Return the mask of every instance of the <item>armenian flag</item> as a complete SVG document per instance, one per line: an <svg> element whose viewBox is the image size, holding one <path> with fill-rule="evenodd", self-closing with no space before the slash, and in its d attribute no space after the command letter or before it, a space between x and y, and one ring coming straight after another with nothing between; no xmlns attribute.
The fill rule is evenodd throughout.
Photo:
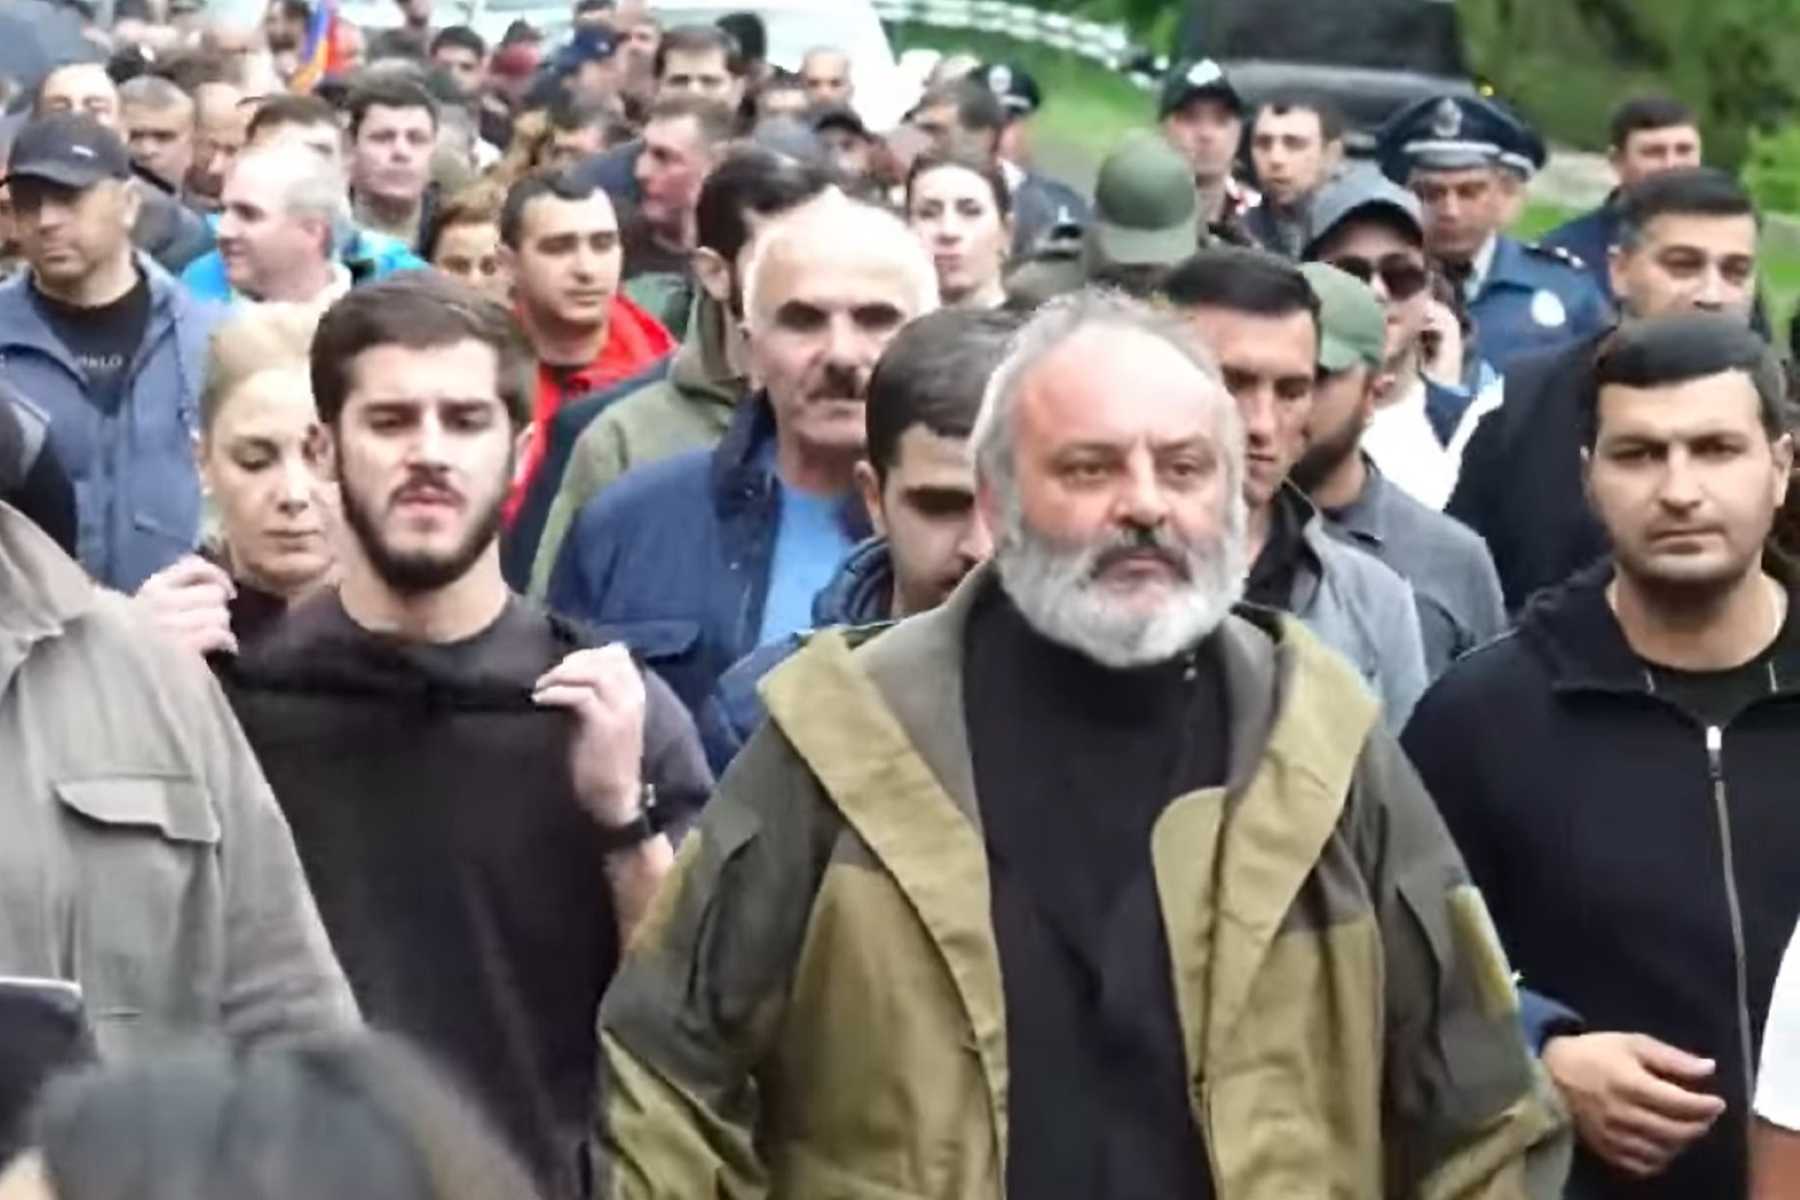
<svg viewBox="0 0 1800 1200"><path fill-rule="evenodd" d="M296 92L311 92L324 77L341 66L341 57L338 45L338 0L314 0L304 45L297 70L289 81L290 89Z"/></svg>

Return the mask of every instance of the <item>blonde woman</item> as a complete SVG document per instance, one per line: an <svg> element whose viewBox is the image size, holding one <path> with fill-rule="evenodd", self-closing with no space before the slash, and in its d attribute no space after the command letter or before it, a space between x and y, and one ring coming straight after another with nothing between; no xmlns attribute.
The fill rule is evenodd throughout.
<svg viewBox="0 0 1800 1200"><path fill-rule="evenodd" d="M146 580L135 599L156 626L203 653L237 652L242 642L257 635L292 603L328 581L335 565L334 538L339 513L335 489L317 469L320 440L310 383L308 353L319 312L307 305L267 304L243 307L219 326L211 346L207 384L201 398L201 431L196 458L217 531L199 554L188 556Z"/></svg>

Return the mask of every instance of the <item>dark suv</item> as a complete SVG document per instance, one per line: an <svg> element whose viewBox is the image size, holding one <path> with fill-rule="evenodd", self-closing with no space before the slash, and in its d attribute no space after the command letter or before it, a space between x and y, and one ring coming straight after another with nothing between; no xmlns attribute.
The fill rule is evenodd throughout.
<svg viewBox="0 0 1800 1200"><path fill-rule="evenodd" d="M1457 12L1454 0L1191 0L1178 35L1178 47L1185 57L1211 57L1222 64L1235 87L1251 107L1272 93L1296 88L1332 100L1348 120L1350 149L1367 153L1373 131L1396 109L1423 97L1448 92L1474 92L1465 62Z"/></svg>

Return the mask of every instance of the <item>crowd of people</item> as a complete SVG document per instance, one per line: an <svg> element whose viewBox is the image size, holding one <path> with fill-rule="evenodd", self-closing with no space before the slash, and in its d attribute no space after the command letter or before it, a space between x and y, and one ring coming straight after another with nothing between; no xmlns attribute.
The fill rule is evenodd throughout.
<svg viewBox="0 0 1800 1200"><path fill-rule="evenodd" d="M864 118L852 54L829 44L777 66L755 12L682 25L640 0L575 0L565 38L516 22L499 43L398 0L392 28L359 30L321 0L74 3L89 50L0 85L0 1200L633 1197L1795 1197L1800 1190L1800 835L1783 782L1800 763L1800 531L1786 515L1796 409L1759 292L1759 212L1740 182L1706 162L1695 113L1669 96L1626 98L1611 121L1616 192L1538 245L1509 235L1547 148L1504 102L1458 90L1395 112L1359 157L1331 100L1306 91L1248 95L1216 61L1177 62L1084 191L1034 165L1040 86L1021 65L942 56L893 130Z"/></svg>

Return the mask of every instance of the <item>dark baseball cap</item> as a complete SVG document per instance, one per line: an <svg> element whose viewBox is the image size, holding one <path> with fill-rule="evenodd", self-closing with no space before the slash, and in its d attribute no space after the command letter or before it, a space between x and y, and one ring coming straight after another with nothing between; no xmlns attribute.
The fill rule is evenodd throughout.
<svg viewBox="0 0 1800 1200"><path fill-rule="evenodd" d="M572 67L577 67L586 62L596 62L609 60L617 50L619 43L617 35L608 27L592 25L578 28L570 41L558 56Z"/></svg>
<svg viewBox="0 0 1800 1200"><path fill-rule="evenodd" d="M812 129L816 133L832 128L848 131L867 141L873 137L861 116L850 105L832 104L820 108L813 114L811 122Z"/></svg>
<svg viewBox="0 0 1800 1200"><path fill-rule="evenodd" d="M1173 264L1195 253L1199 245L1200 208L1191 166L1159 136L1144 130L1130 134L1101 164L1094 194L1093 216L1088 233L1103 260L1120 265Z"/></svg>
<svg viewBox="0 0 1800 1200"><path fill-rule="evenodd" d="M1424 240L1423 216L1420 201L1412 192L1394 183L1372 166L1358 164L1320 188L1311 201L1309 226L1312 233L1303 256L1310 257L1313 250L1346 221L1358 215L1380 213L1401 228L1413 244L1422 245Z"/></svg>
<svg viewBox="0 0 1800 1200"><path fill-rule="evenodd" d="M1159 99L1158 120L1164 118L1196 97L1208 96L1220 99L1241 115L1245 109L1243 100L1219 64L1210 57L1179 62L1165 75Z"/></svg>
<svg viewBox="0 0 1800 1200"><path fill-rule="evenodd" d="M1033 115L1042 104L1042 93L1036 81L1023 67L1007 63L988 63L976 68L971 77L983 82L1001 102L1003 108L1009 117L1023 117Z"/></svg>
<svg viewBox="0 0 1800 1200"><path fill-rule="evenodd" d="M72 189L86 189L106 179L128 179L131 174L131 159L122 138L88 115L77 113L55 113L32 119L19 132L12 144L6 184L22 179L38 179Z"/></svg>

